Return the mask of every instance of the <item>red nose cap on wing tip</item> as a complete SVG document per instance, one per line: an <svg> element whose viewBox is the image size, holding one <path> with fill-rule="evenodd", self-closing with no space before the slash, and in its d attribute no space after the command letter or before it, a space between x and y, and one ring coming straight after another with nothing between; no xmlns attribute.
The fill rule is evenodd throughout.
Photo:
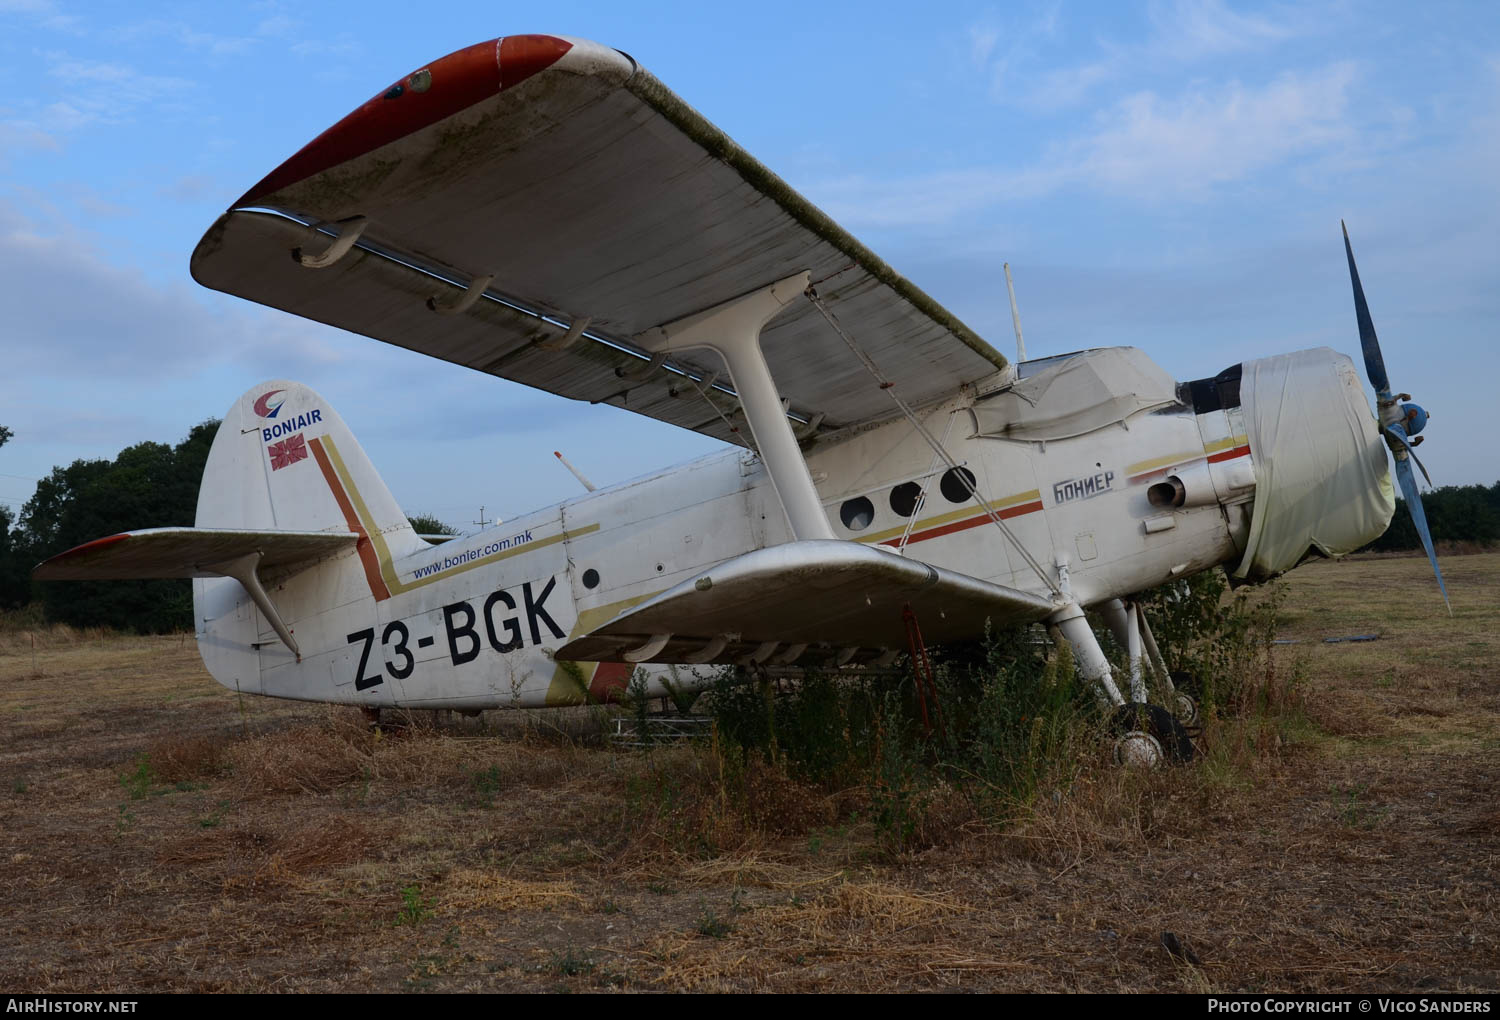
<svg viewBox="0 0 1500 1020"><path fill-rule="evenodd" d="M572 48L572 43L557 37L545 35L517 35L500 38L497 50L501 90L509 88L545 69L557 61Z"/></svg>
<svg viewBox="0 0 1500 1020"><path fill-rule="evenodd" d="M449 54L398 80L331 127L265 177L234 203L234 207L256 205L277 191L423 129L532 76L556 62L573 47L571 42L547 35L520 35L488 40Z"/></svg>
<svg viewBox="0 0 1500 1020"><path fill-rule="evenodd" d="M122 533L90 541L58 554L45 561L44 565L55 564L123 541L131 537L128 533Z"/></svg>

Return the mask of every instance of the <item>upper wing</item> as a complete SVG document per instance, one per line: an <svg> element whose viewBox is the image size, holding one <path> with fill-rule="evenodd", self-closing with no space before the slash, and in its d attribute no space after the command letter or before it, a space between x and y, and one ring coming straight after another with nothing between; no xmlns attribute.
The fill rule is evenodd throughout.
<svg viewBox="0 0 1500 1020"><path fill-rule="evenodd" d="M260 552L259 568L264 571L279 571L331 555L354 545L360 536L355 533L246 531L190 528L162 528L123 533L89 542L52 557L34 569L35 578L45 580L138 579L215 577L227 575L222 566L250 554Z"/></svg>
<svg viewBox="0 0 1500 1020"><path fill-rule="evenodd" d="M732 662L770 641L781 647L821 643L873 653L906 645L902 609L909 604L918 615L924 640L933 645L983 632L986 620L1002 625L1040 620L1057 609L1048 599L933 566L882 549L836 540L807 540L758 550L724 562L632 609L557 650L555 658L574 661L650 661L656 663Z"/></svg>
<svg viewBox="0 0 1500 1020"><path fill-rule="evenodd" d="M722 370L716 356L694 351L638 375L646 355L637 335L806 269L845 327L912 405L935 399L1005 367L1006 359L745 152L626 55L591 42L548 36L511 36L459 50L409 75L335 125L253 187L206 234L191 259L199 283L441 358L574 398L609 402L723 439L738 441L728 377L714 383L715 408L680 373L705 381ZM824 430L890 417L891 402L810 304L798 301L762 334L765 356L794 417L819 420ZM322 269L305 264L328 248L337 232L359 239L345 256ZM587 333L560 351L541 347L585 320ZM467 291L472 303L452 313Z"/></svg>

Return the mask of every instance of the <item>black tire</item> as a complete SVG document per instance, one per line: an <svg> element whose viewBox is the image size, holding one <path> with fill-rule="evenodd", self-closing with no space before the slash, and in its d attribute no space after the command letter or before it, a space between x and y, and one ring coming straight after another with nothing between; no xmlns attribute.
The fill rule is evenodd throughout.
<svg viewBox="0 0 1500 1020"><path fill-rule="evenodd" d="M1202 685L1198 676L1191 671L1177 670L1171 670L1169 674L1173 687L1190 695L1196 700L1201 701Z"/></svg>
<svg viewBox="0 0 1500 1020"><path fill-rule="evenodd" d="M1134 731L1140 731L1148 733L1157 740L1168 760L1175 765L1193 760L1195 748L1186 729L1178 719L1161 706L1139 703L1130 703L1117 708L1111 720L1111 730L1121 735Z"/></svg>

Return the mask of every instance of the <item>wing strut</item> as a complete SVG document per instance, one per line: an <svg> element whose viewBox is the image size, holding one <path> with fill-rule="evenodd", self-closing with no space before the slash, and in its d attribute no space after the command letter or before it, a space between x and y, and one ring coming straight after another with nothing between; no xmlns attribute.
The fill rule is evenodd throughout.
<svg viewBox="0 0 1500 1020"><path fill-rule="evenodd" d="M685 349L707 347L723 357L757 445L790 524L794 540L830 539L834 536L761 349L760 334L765 325L808 288L809 273L804 271L745 295L642 334L637 340L656 357Z"/></svg>
<svg viewBox="0 0 1500 1020"><path fill-rule="evenodd" d="M301 662L300 650L290 630L285 624L258 578L258 567L263 553L256 551L222 563L205 565L204 569L239 581L265 616L267 621L289 650L293 652L297 662Z"/></svg>

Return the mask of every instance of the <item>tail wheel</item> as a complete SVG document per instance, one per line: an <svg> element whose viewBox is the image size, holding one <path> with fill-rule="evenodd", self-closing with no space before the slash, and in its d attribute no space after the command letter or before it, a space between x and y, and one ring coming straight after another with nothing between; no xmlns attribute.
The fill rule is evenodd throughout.
<svg viewBox="0 0 1500 1020"><path fill-rule="evenodd" d="M1177 764L1189 761L1194 757L1195 749L1187 730L1180 721L1163 707L1141 703L1130 703L1117 709L1111 721L1111 728L1118 734L1115 744L1115 757L1118 765L1140 765L1153 768L1166 763Z"/></svg>

